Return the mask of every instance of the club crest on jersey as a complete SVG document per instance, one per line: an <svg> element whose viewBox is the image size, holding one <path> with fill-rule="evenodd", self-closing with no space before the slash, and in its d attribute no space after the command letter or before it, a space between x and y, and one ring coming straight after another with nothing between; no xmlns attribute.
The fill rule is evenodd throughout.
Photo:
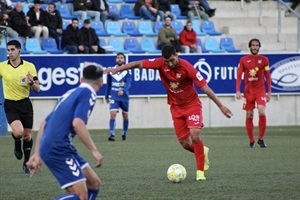
<svg viewBox="0 0 300 200"><path fill-rule="evenodd" d="M25 76L26 77L21 77L20 82L22 84L26 84L27 82L27 77Z"/></svg>
<svg viewBox="0 0 300 200"><path fill-rule="evenodd" d="M181 78L181 74L180 73L176 73L176 78Z"/></svg>
<svg viewBox="0 0 300 200"><path fill-rule="evenodd" d="M258 60L258 64L261 64L262 62L262 60Z"/></svg>
<svg viewBox="0 0 300 200"><path fill-rule="evenodd" d="M170 85L172 89L174 89L178 88L179 84L178 82L170 82Z"/></svg>
<svg viewBox="0 0 300 200"><path fill-rule="evenodd" d="M203 80L203 76L199 73L201 72L197 72L196 76L199 81L202 81Z"/></svg>

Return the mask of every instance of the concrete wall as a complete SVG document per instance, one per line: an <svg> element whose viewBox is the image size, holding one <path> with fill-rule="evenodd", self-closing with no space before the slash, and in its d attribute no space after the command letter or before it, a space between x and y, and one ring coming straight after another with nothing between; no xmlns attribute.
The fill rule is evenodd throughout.
<svg viewBox="0 0 300 200"><path fill-rule="evenodd" d="M166 103L166 97L132 97L130 103L130 128L172 128L172 122L169 110L169 107ZM204 122L206 127L217 127L240 126L244 126L245 113L242 109L243 100L236 100L234 96L219 97L223 103L223 104L230 108L234 115L231 119L226 118L209 98L200 96L203 106L203 112ZM283 125L300 125L300 95L281 95L279 96L273 96L266 109L267 115L267 121L268 125L276 126ZM93 129L108 129L109 117L109 107L102 98L99 98L94 108L94 110L88 122L88 128ZM35 113L34 120L34 130L38 129L40 123L52 109L56 102L55 98L51 100L43 99L32 99ZM122 128L122 118L121 114L118 114L117 119L117 128ZM257 109L255 112L255 126L257 123Z"/></svg>

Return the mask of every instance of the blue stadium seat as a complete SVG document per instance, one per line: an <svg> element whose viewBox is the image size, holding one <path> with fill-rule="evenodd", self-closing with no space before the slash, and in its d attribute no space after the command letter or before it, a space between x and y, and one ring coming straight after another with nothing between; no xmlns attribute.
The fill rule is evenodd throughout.
<svg viewBox="0 0 300 200"><path fill-rule="evenodd" d="M28 10L29 12L30 7L34 5L31 3L24 3L23 6L22 10L24 13L26 17Z"/></svg>
<svg viewBox="0 0 300 200"><path fill-rule="evenodd" d="M199 45L201 49L202 54L203 53L208 53L210 52L206 49L205 48L201 40L201 38L197 38L198 47Z"/></svg>
<svg viewBox="0 0 300 200"><path fill-rule="evenodd" d="M215 29L214 22L212 21L202 21L201 26L201 31L209 35L214 36L219 36L223 34L221 32L217 32Z"/></svg>
<svg viewBox="0 0 300 200"><path fill-rule="evenodd" d="M197 36L204 36L207 34L205 33L200 30L199 21L197 20L193 20L192 22L193 30L196 32Z"/></svg>
<svg viewBox="0 0 300 200"><path fill-rule="evenodd" d="M91 24L91 28L94 28L96 32L97 35L99 36L108 37L106 36L111 36L111 34L108 34L105 29L103 23L100 21L92 21Z"/></svg>
<svg viewBox="0 0 300 200"><path fill-rule="evenodd" d="M166 22L160 21L156 21L154 24L154 32L157 33L158 33L160 29L164 24Z"/></svg>
<svg viewBox="0 0 300 200"><path fill-rule="evenodd" d="M57 46L56 42L54 38L44 38L42 41L42 49L52 54L63 54L64 52L63 50L59 50Z"/></svg>
<svg viewBox="0 0 300 200"><path fill-rule="evenodd" d="M129 53L129 51L124 49L122 39L118 37L113 37L115 38L110 38L109 43L110 46L112 46L114 51L116 52Z"/></svg>
<svg viewBox="0 0 300 200"><path fill-rule="evenodd" d="M106 29L107 33L112 35L114 36L118 36L122 37L123 36L127 36L127 33L123 33L121 30L120 25L119 27L119 22L117 21L107 21L106 24Z"/></svg>
<svg viewBox="0 0 300 200"><path fill-rule="evenodd" d="M108 45L107 44L105 39L104 38L100 38L99 36L99 43L100 47L104 48L106 52L106 54L111 53L115 52L114 51L112 46Z"/></svg>
<svg viewBox="0 0 300 200"><path fill-rule="evenodd" d="M124 1L122 0L107 0L107 3L122 3Z"/></svg>
<svg viewBox="0 0 300 200"><path fill-rule="evenodd" d="M145 20L143 21L139 21L138 25L138 29L139 33L140 33L147 36L154 36L154 37L158 35L158 34L154 32L152 26L152 22L149 20Z"/></svg>
<svg viewBox="0 0 300 200"><path fill-rule="evenodd" d="M141 39L141 48L142 50L147 52L150 53L161 53L161 50L157 49L153 39L154 38L144 37L142 38Z"/></svg>
<svg viewBox="0 0 300 200"><path fill-rule="evenodd" d="M126 38L124 43L124 47L126 51L127 50L133 53L145 53L147 52L142 50L138 41L136 38Z"/></svg>
<svg viewBox="0 0 300 200"><path fill-rule="evenodd" d="M230 37L224 37L226 38L221 38L220 41L220 48L227 51L228 52L233 53L237 53L242 51L240 49L236 49L232 38Z"/></svg>
<svg viewBox="0 0 300 200"><path fill-rule="evenodd" d="M29 54L31 53L24 48L24 44L22 38L18 37L19 38L12 38L8 41L12 40L16 40L20 42L21 46L21 54Z"/></svg>
<svg viewBox="0 0 300 200"><path fill-rule="evenodd" d="M126 33L131 36L136 37L138 37L143 36L143 35L139 33L137 29L134 21L123 21L122 26L122 32Z"/></svg>
<svg viewBox="0 0 300 200"><path fill-rule="evenodd" d="M42 9L46 11L48 10L48 4L40 4L41 8Z"/></svg>
<svg viewBox="0 0 300 200"><path fill-rule="evenodd" d="M181 11L179 5L177 4L172 4L170 5L171 7L171 12L176 15L176 18L179 19L187 19L187 16L183 16L181 15Z"/></svg>
<svg viewBox="0 0 300 200"><path fill-rule="evenodd" d="M26 50L34 54L47 54L48 52L41 49L41 45L39 39L35 38L27 38L25 42L25 46Z"/></svg>
<svg viewBox="0 0 300 200"><path fill-rule="evenodd" d="M122 4L120 7L120 19L141 19L141 17L139 16L135 16L134 13L133 6L129 4Z"/></svg>
<svg viewBox="0 0 300 200"><path fill-rule="evenodd" d="M173 21L172 20L171 25L175 30L177 34L180 34L181 32L184 28L184 26L182 22L180 21Z"/></svg>
<svg viewBox="0 0 300 200"><path fill-rule="evenodd" d="M136 0L122 0L126 3L136 3L138 1Z"/></svg>
<svg viewBox="0 0 300 200"><path fill-rule="evenodd" d="M224 50L219 48L219 44L217 39L216 38L209 37L205 38L204 43L205 50L206 49L211 52L216 53L223 53L226 51Z"/></svg>
<svg viewBox="0 0 300 200"><path fill-rule="evenodd" d="M71 7L74 5L72 4L58 4L57 3L56 8L60 13L62 18L65 19L69 19L76 18L76 16L72 14L73 11Z"/></svg>
<svg viewBox="0 0 300 200"><path fill-rule="evenodd" d="M111 14L115 14L119 16L120 14L119 10L118 9L117 5L113 4L110 4L109 7L109 11Z"/></svg>
<svg viewBox="0 0 300 200"><path fill-rule="evenodd" d="M84 23L82 22L84 21L80 20L78 22L78 28L81 29L82 28Z"/></svg>
<svg viewBox="0 0 300 200"><path fill-rule="evenodd" d="M71 22L66 20L63 20L62 25L63 30L64 30L69 26L67 25L71 24Z"/></svg>
<svg viewBox="0 0 300 200"><path fill-rule="evenodd" d="M4 37L1 41L0 49L1 48L5 48L6 50L7 47L5 38Z"/></svg>

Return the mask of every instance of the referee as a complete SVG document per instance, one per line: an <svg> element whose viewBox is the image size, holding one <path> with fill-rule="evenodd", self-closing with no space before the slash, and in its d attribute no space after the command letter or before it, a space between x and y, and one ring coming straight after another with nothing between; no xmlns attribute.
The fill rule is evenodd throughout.
<svg viewBox="0 0 300 200"><path fill-rule="evenodd" d="M30 173L30 170L27 168L26 163L29 159L33 143L32 138L33 115L33 111L32 104L29 97L31 87L35 92L40 92L40 88L38 80L35 66L31 63L21 59L20 55L21 49L21 45L19 41L15 40L12 40L7 43L7 48L9 60L0 63L0 76L3 80L3 88L5 101L4 102L4 108L6 115L7 120L12 130L12 136L15 142L14 152L15 156L18 160L22 160L24 152L23 172ZM23 146L21 145L23 140Z"/></svg>

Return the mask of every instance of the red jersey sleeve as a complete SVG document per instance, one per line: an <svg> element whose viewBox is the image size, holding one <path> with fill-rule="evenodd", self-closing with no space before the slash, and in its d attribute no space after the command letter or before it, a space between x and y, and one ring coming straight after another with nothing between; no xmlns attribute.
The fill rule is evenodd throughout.
<svg viewBox="0 0 300 200"><path fill-rule="evenodd" d="M271 90L271 77L270 72L269 61L267 57L263 57L265 58L264 73L265 74L267 89L269 93Z"/></svg>
<svg viewBox="0 0 300 200"><path fill-rule="evenodd" d="M184 64L188 67L186 68L189 76L193 81L196 86L197 84L197 87L201 88L207 84L207 83L206 79L202 76L200 72L195 69L189 62L187 62Z"/></svg>
<svg viewBox="0 0 300 200"><path fill-rule="evenodd" d="M159 69L164 63L163 57L162 59L161 57L159 58L147 59L142 61L142 64L143 68L152 69Z"/></svg>
<svg viewBox="0 0 300 200"><path fill-rule="evenodd" d="M244 71L243 60L244 58L242 57L239 62L237 73L236 86L236 92L240 91L241 81L242 79L242 75Z"/></svg>

